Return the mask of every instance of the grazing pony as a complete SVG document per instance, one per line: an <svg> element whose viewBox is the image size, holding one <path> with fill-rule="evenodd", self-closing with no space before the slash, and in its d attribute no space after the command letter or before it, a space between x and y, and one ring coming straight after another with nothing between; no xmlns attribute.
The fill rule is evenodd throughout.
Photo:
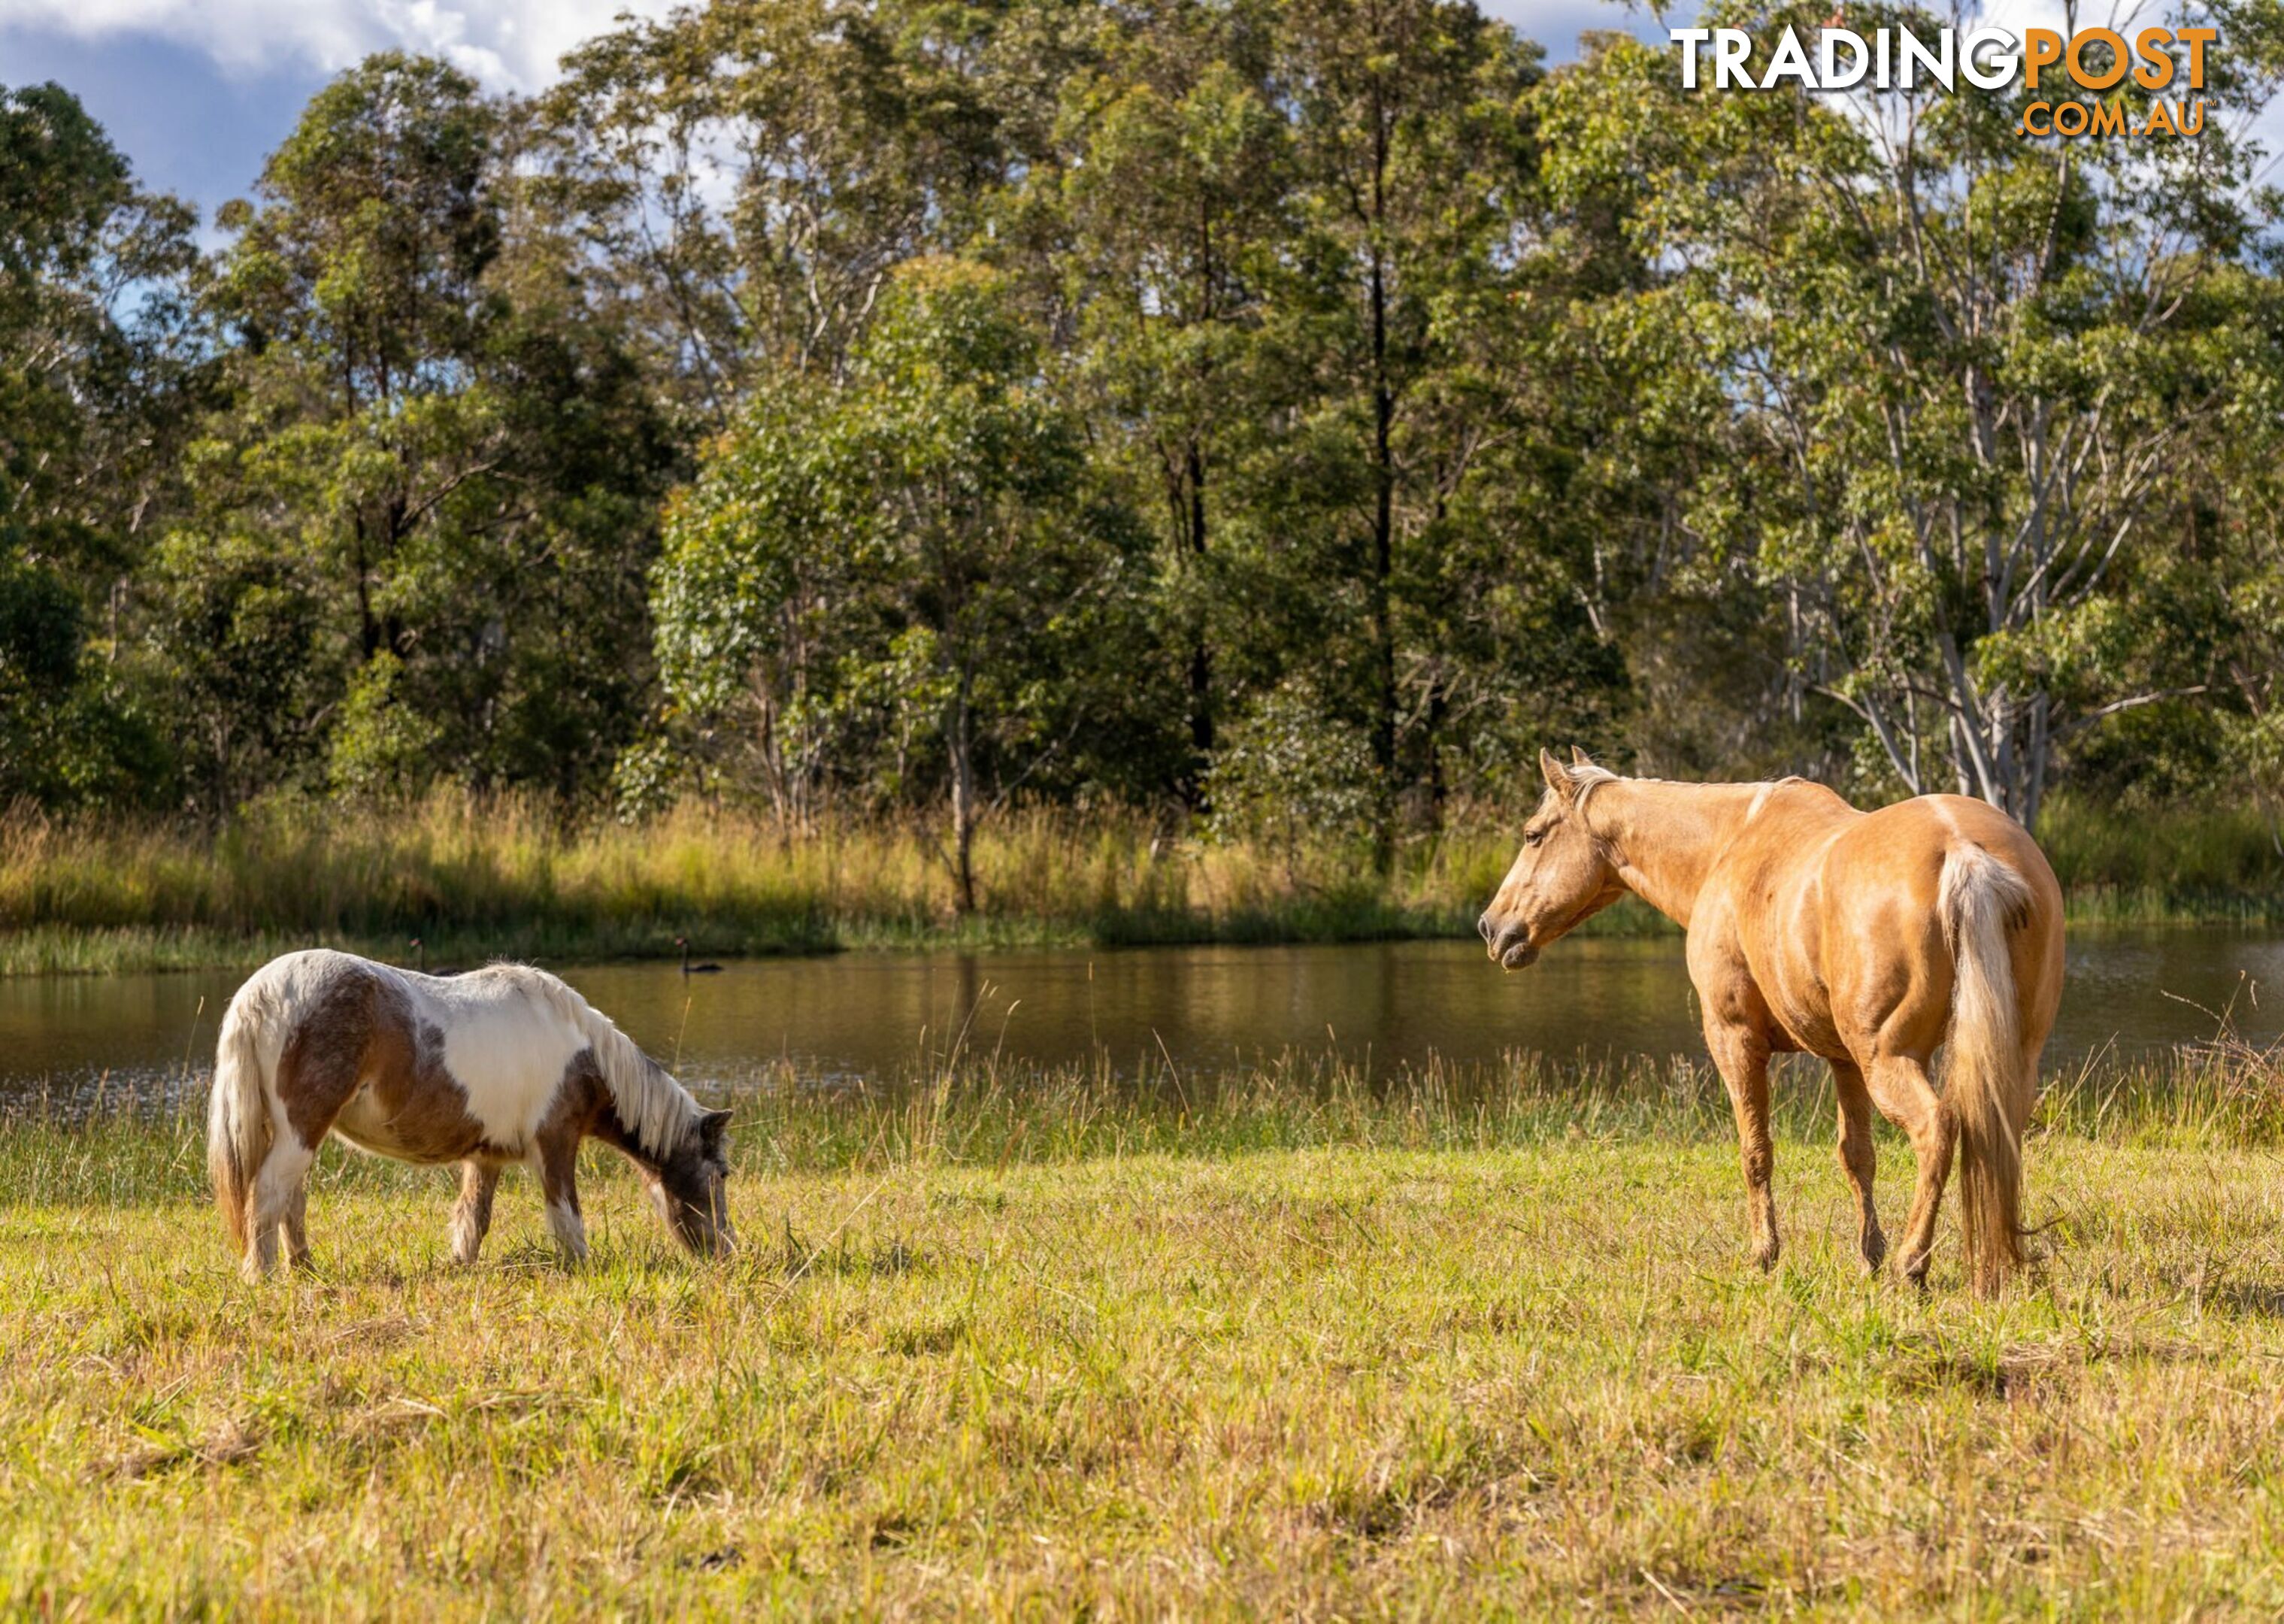
<svg viewBox="0 0 2284 1624"><path fill-rule="evenodd" d="M487 1230L500 1168L521 1161L539 1176L552 1233L568 1261L583 1259L587 1246L575 1183L577 1147L591 1134L632 1160L669 1230L690 1250L716 1253L735 1244L724 1198L726 1112L707 1110L561 980L538 969L504 963L449 979L411 972L336 951L288 953L261 968L236 993L222 1022L208 1120L209 1162L216 1198L250 1278L272 1269L281 1232L289 1263L307 1265L306 1181L318 1145L330 1131L360 1149L416 1164L460 1163L462 1189L449 1227L455 1259L473 1263Z"/></svg>
<svg viewBox="0 0 2284 1624"><path fill-rule="evenodd" d="M1772 1051L1807 1051L1829 1061L1838 1091L1839 1157L1858 1203L1860 1251L1867 1269L1877 1269L1887 1250L1873 1204L1873 1105L1909 1136L1919 1172L1897 1270L1923 1283L1955 1144L1960 1155L1962 1246L1975 1286L1993 1291L2022 1260L2020 1139L2037 1099L2037 1062L2057 1011L2062 983L2062 896L2049 864L2024 828L1982 800L1930 794L1864 814L1826 787L1797 778L1753 785L1694 785L1620 777L1576 753L1569 767L1541 752L1545 793L1527 824L1519 855L1478 925L1492 958L1508 970L1529 965L1546 946L1630 890L1681 925L1709 1046L1734 1108L1758 1263L1771 1269L1779 1256L1766 1068ZM1947 1045L1947 1082L1938 1096L1929 1078L1937 1044Z"/></svg>

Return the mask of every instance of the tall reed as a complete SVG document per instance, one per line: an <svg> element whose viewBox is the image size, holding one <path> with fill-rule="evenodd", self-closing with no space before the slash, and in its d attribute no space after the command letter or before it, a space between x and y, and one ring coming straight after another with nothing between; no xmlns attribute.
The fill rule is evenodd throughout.
<svg viewBox="0 0 2284 1624"><path fill-rule="evenodd" d="M986 824L976 851L982 907L958 917L931 823L842 817L797 832L739 811L692 805L632 827L602 816L567 817L542 800L441 791L410 807L360 807L290 798L259 803L215 829L184 823L55 819L22 808L0 816L0 973L252 964L286 947L329 942L396 956L418 935L433 960L509 954L559 959L670 954L677 936L710 953L813 951L841 947L1107 945L1178 941L1330 941L1465 934L1512 857L1512 819L1490 808L1459 808L1443 833L1407 842L1383 878L1360 853L1329 847L1299 855L1198 839L1167 821L1125 810L1018 810ZM2078 920L2284 919L2284 869L2256 814L2235 808L2131 818L2062 800L2042 830ZM1631 934L1670 929L1646 909L1627 905L1589 923L1593 931Z"/></svg>

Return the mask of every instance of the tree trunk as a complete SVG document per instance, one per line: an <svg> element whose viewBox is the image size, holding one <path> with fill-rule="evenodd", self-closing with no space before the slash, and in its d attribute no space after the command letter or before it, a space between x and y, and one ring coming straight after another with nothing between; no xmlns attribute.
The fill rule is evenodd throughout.
<svg viewBox="0 0 2284 1624"><path fill-rule="evenodd" d="M978 810L972 752L972 719L967 684L963 677L956 692L948 730L952 785L953 852L951 866L957 912L964 917L975 912L976 897L972 859L973 841Z"/></svg>
<svg viewBox="0 0 2284 1624"><path fill-rule="evenodd" d="M1372 749L1380 780L1375 792L1374 865L1383 877L1394 868L1396 753L1397 702L1392 602L1394 537L1392 443L1393 394L1388 374L1385 265L1377 233L1384 215L1383 183L1386 161L1384 124L1376 115L1370 287L1375 502L1372 545L1371 604L1373 700Z"/></svg>
<svg viewBox="0 0 2284 1624"><path fill-rule="evenodd" d="M1216 740L1211 691L1212 677L1211 656L1203 610L1199 608L1193 628L1188 675L1190 730L1193 748L1201 768L1209 759ZM1208 546L1204 458L1198 439L1193 434L1186 448L1186 479L1189 506L1188 543L1193 568L1201 571Z"/></svg>

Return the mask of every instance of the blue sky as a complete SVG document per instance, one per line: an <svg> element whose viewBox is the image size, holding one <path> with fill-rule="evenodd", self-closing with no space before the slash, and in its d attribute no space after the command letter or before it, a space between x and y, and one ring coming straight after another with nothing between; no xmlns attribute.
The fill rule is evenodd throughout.
<svg viewBox="0 0 2284 1624"><path fill-rule="evenodd" d="M445 55L494 88L532 90L546 82L563 48L606 27L619 11L663 12L667 0L0 0L0 85L56 80L77 94L130 159L144 183L189 198L210 218L216 205L247 192L265 155L288 131L308 98L328 76L369 51L394 46ZM1482 0L1487 11L1507 19L1547 46L1554 60L1569 58L1581 29L1647 24L1643 14L1592 0Z"/></svg>

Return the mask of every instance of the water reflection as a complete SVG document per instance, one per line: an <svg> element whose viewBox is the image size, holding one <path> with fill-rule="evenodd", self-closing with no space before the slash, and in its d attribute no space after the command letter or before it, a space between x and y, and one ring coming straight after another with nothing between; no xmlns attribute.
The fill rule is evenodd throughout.
<svg viewBox="0 0 2284 1624"><path fill-rule="evenodd" d="M1477 1062L1521 1047L1561 1055L1701 1054L1696 1013L1677 940L1567 942L1526 972L1501 973L1473 943L1423 942L1271 948L1195 947L1085 953L872 954L732 963L723 974L684 979L672 963L570 966L562 972L641 1042L697 1084L730 1088L754 1081L782 1059L821 1078L891 1077L958 1047L1025 1063L1083 1062L1100 1051L1129 1075L1163 1063L1210 1070L1292 1049L1335 1051L1381 1071L1428 1056ZM218 1014L240 976L226 974L0 979L0 1093L87 1097L98 1087L145 1092L209 1066ZM2068 989L2049 1063L2066 1064L2108 1046L2131 1052L2210 1037L2225 1012L2245 1035L2264 1041L2284 1034L2284 936L2176 931L2081 934L2069 943Z"/></svg>

